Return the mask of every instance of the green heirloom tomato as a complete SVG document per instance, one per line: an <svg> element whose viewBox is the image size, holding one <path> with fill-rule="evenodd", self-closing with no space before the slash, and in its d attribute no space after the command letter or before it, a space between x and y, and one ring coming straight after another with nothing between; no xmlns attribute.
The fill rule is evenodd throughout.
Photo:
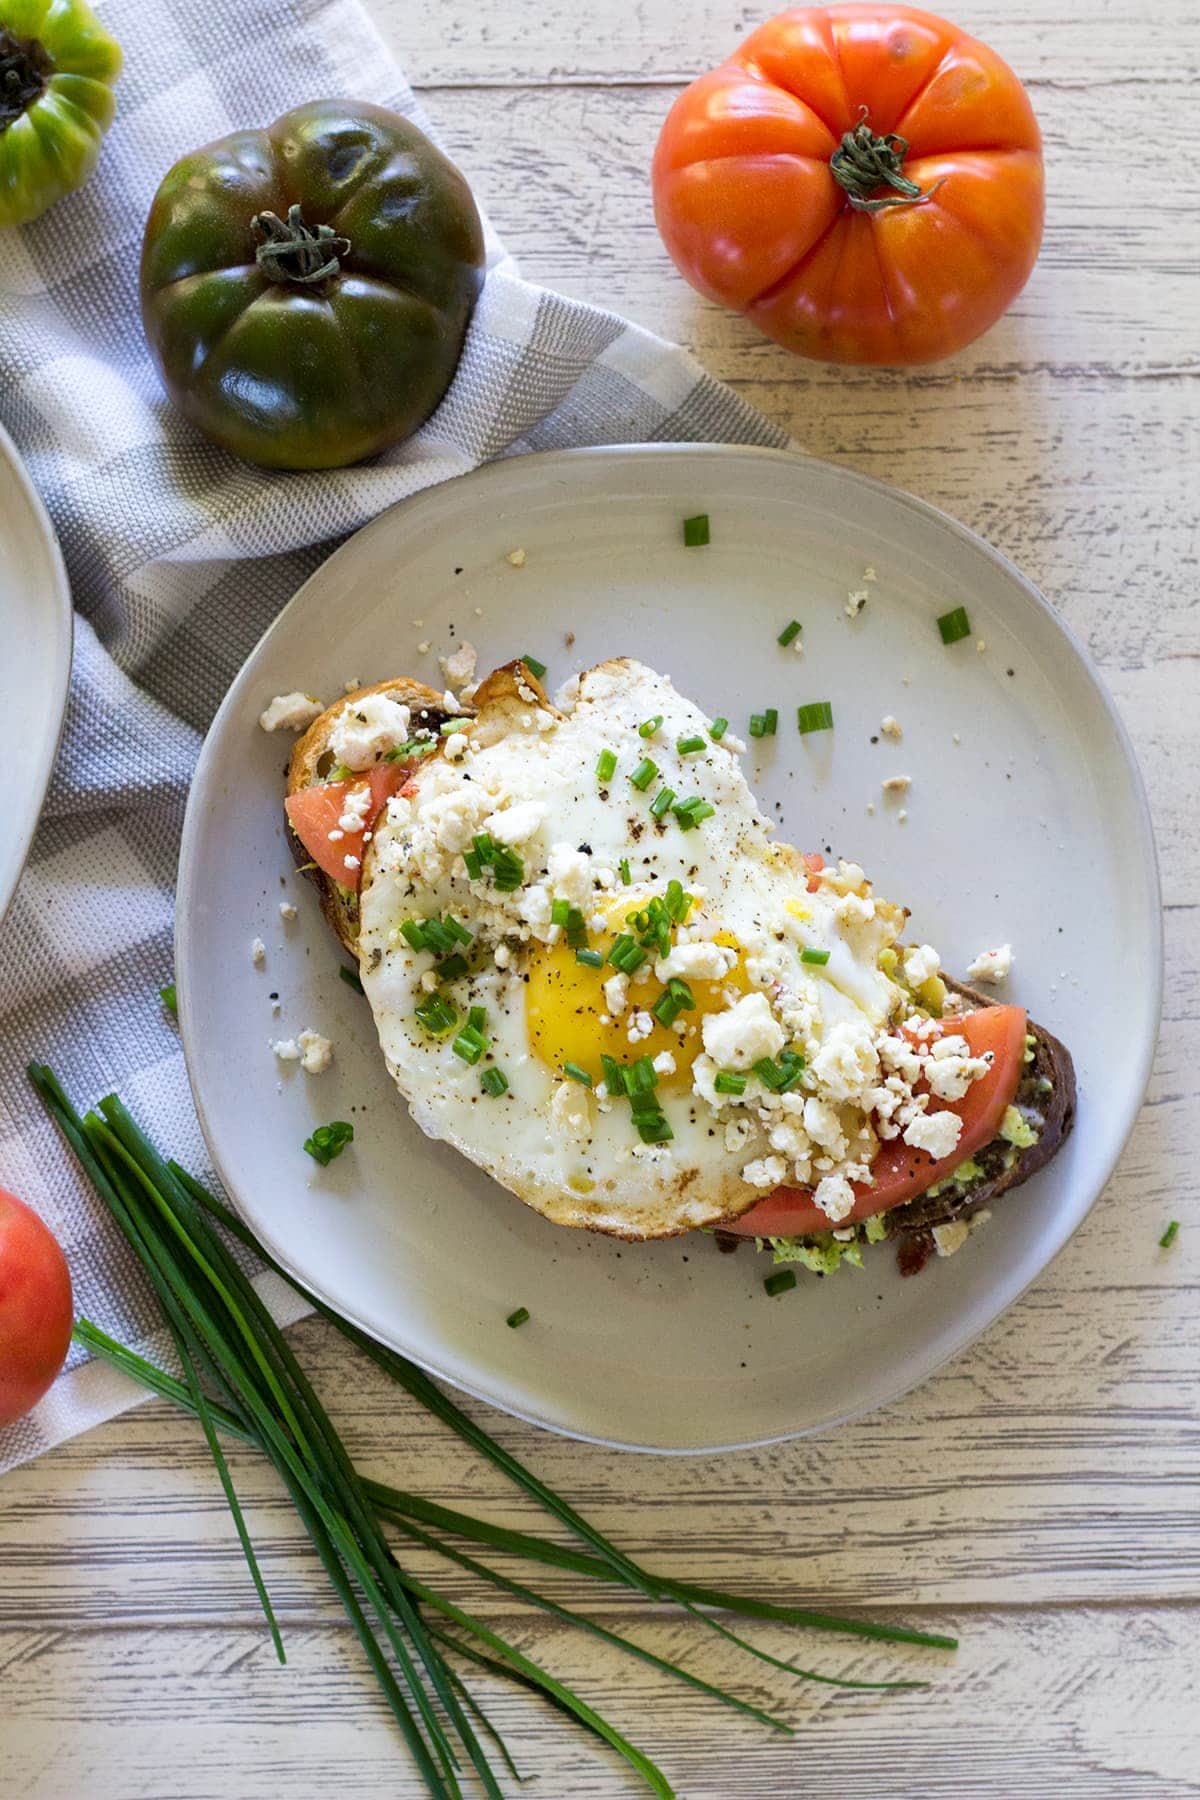
<svg viewBox="0 0 1200 1800"><path fill-rule="evenodd" d="M83 0L0 0L0 229L32 221L87 179L96 163L102 137L113 119L113 85L121 70L121 51Z"/></svg>
<svg viewBox="0 0 1200 1800"><path fill-rule="evenodd" d="M332 468L357 462L412 434L437 406L452 381L483 274L483 235L470 190L454 166L408 120L372 104L327 100L300 106L266 129L238 132L179 161L166 176L151 207L140 269L145 332L170 396L187 418L213 441L251 462L289 469Z"/></svg>

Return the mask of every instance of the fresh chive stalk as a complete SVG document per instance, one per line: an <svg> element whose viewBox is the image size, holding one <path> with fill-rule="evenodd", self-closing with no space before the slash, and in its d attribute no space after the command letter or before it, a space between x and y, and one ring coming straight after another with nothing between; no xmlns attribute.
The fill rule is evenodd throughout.
<svg viewBox="0 0 1200 1800"><path fill-rule="evenodd" d="M509 1328L516 1329L528 1321L531 1316L528 1308L521 1306L508 1315L505 1322ZM439 1548L435 1540L429 1539L422 1534L423 1540L433 1548Z"/></svg>
<svg viewBox="0 0 1200 1800"><path fill-rule="evenodd" d="M800 634L802 627L798 620L792 619L778 635L777 641L780 646L787 647L792 644L796 637Z"/></svg>
<svg viewBox="0 0 1200 1800"><path fill-rule="evenodd" d="M802 1672L740 1639L701 1608L711 1607L885 1640L953 1647L952 1639L775 1606L653 1576L631 1560L479 1426L412 1364L374 1341L302 1288L297 1290L365 1356L583 1540L587 1553L470 1518L360 1477L284 1336L217 1226L289 1279L243 1224L178 1164L166 1162L114 1095L80 1119L48 1067L32 1066L30 1078L143 1267L163 1311L183 1369L183 1380L160 1371L83 1320L76 1329L78 1342L200 1419L281 1659L278 1629L218 1439L219 1430L256 1445L276 1468L352 1623L429 1794L437 1800L459 1800L462 1754L494 1800L502 1794L471 1718L496 1740L447 1657L451 1652L533 1688L616 1750L653 1793L670 1800L673 1792L659 1769L574 1692L493 1630L404 1569L382 1534L384 1517L426 1546L515 1597L552 1611L556 1604L430 1535L424 1527L633 1588L654 1601L672 1601L761 1660L790 1673L846 1686L905 1687L924 1683L858 1683ZM657 1658L657 1665L720 1700L781 1729L785 1723ZM652 1064L644 1057L631 1067L631 1105L654 1101ZM646 1655L614 1633L606 1638L631 1654ZM559 1608L559 1615L587 1629L590 1624Z"/></svg>
<svg viewBox="0 0 1200 1800"><path fill-rule="evenodd" d="M832 705L826 701L804 704L798 710L798 724L800 732L804 734L831 729L833 725Z"/></svg>
<svg viewBox="0 0 1200 1800"><path fill-rule="evenodd" d="M1168 1225L1163 1234L1158 1241L1159 1248L1164 1249L1170 1248L1178 1236L1180 1229L1180 1221L1172 1220Z"/></svg>
<svg viewBox="0 0 1200 1800"><path fill-rule="evenodd" d="M547 669L545 664L528 654L523 654L520 659L528 671L539 681L545 676Z"/></svg>
<svg viewBox="0 0 1200 1800"><path fill-rule="evenodd" d="M341 1153L354 1137L353 1125L345 1121L334 1121L327 1125L317 1127L303 1145L303 1149L320 1165L326 1166Z"/></svg>
<svg viewBox="0 0 1200 1800"><path fill-rule="evenodd" d="M710 544L710 522L708 514L699 514L683 520L683 539L685 547L702 547Z"/></svg>

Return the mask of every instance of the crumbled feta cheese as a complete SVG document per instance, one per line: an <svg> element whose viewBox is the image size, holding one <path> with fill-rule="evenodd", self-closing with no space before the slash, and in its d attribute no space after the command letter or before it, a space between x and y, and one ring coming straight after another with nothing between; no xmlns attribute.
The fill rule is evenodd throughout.
<svg viewBox="0 0 1200 1800"><path fill-rule="evenodd" d="M340 828L333 828L327 834L329 842L339 842L343 840L346 834L344 830Z"/></svg>
<svg viewBox="0 0 1200 1800"><path fill-rule="evenodd" d="M628 993L629 979L625 974L618 972L606 980L604 984L605 1003L609 1014L614 1018L620 1018L625 1012L628 1002Z"/></svg>
<svg viewBox="0 0 1200 1800"><path fill-rule="evenodd" d="M524 566L526 561L526 554L525 549L518 547L507 553L506 560L509 564L515 568L520 568Z"/></svg>
<svg viewBox="0 0 1200 1800"><path fill-rule="evenodd" d="M364 770L375 764L390 750L407 741L410 733L411 715L409 707L400 703L389 693L367 694L342 708L330 733L329 748L336 762L354 771Z"/></svg>
<svg viewBox="0 0 1200 1800"><path fill-rule="evenodd" d="M835 1159L841 1159L845 1154L848 1146L838 1115L833 1106L818 1096L810 1095L804 1101L804 1127L813 1143L825 1150Z"/></svg>
<svg viewBox="0 0 1200 1800"><path fill-rule="evenodd" d="M742 1169L741 1174L744 1181L755 1188L766 1190L781 1185L787 1178L787 1165L783 1157L774 1155L749 1162Z"/></svg>
<svg viewBox="0 0 1200 1800"><path fill-rule="evenodd" d="M743 1114L731 1118L726 1124L724 1131L724 1149L731 1154L737 1154L745 1148L755 1134L755 1127L750 1119Z"/></svg>
<svg viewBox="0 0 1200 1800"><path fill-rule="evenodd" d="M956 1114L946 1110L931 1112L919 1112L906 1126L902 1134L904 1142L917 1149L925 1150L936 1160L951 1155L956 1148L962 1129L962 1119Z"/></svg>
<svg viewBox="0 0 1200 1800"><path fill-rule="evenodd" d="M846 1218L852 1209L856 1198L850 1182L841 1173L832 1173L823 1177L816 1186L813 1197L816 1204L830 1220L836 1222Z"/></svg>
<svg viewBox="0 0 1200 1800"><path fill-rule="evenodd" d="M906 951L903 965L904 977L909 986L915 990L920 988L927 981L938 974L940 963L938 952L930 945L924 944Z"/></svg>
<svg viewBox="0 0 1200 1800"><path fill-rule="evenodd" d="M655 973L658 980L665 983L673 978L714 981L722 980L737 962L737 950L709 941L679 943L673 947L667 957L658 959L655 964Z"/></svg>
<svg viewBox="0 0 1200 1800"><path fill-rule="evenodd" d="M951 1103L962 1100L972 1082L988 1074L991 1064L983 1058L974 1058L966 1054L967 1047L964 1039L944 1039L933 1046L933 1053L923 1066L931 1095ZM957 1042L963 1045L963 1053L943 1053L944 1043Z"/></svg>
<svg viewBox="0 0 1200 1800"><path fill-rule="evenodd" d="M1011 971L1013 960L1013 953L1011 945L1006 943L995 948L981 952L968 967L967 972L969 978L994 983L998 983L1006 979Z"/></svg>
<svg viewBox="0 0 1200 1800"><path fill-rule="evenodd" d="M664 1075L674 1073L677 1065L674 1056L668 1051L664 1051L656 1055L652 1065L654 1070L657 1074Z"/></svg>
<svg viewBox="0 0 1200 1800"><path fill-rule="evenodd" d="M271 1045L273 1053L278 1061L283 1062L299 1061L301 1054L300 1048L294 1039L274 1041Z"/></svg>
<svg viewBox="0 0 1200 1800"><path fill-rule="evenodd" d="M858 617L869 598L869 593L865 588L848 592L845 608L846 615L853 618Z"/></svg>
<svg viewBox="0 0 1200 1800"><path fill-rule="evenodd" d="M783 1046L785 1039L783 1028L774 1017L764 993L756 992L745 996L732 1008L724 1012L706 1015L702 1023L702 1036L705 1050L718 1069L745 1070L764 1057L773 1057Z"/></svg>
<svg viewBox="0 0 1200 1800"><path fill-rule="evenodd" d="M306 729L324 710L322 702L309 695L298 692L275 696L259 717L260 728L269 733L282 729L298 732Z"/></svg>
<svg viewBox="0 0 1200 1800"><path fill-rule="evenodd" d="M352 872L359 869L361 865L361 859L354 855L348 854L342 859L345 869Z"/></svg>
<svg viewBox="0 0 1200 1800"><path fill-rule="evenodd" d="M368 786L347 793L344 803L344 808L337 822L343 833L355 834L363 831L372 807L372 796Z"/></svg>
<svg viewBox="0 0 1200 1800"><path fill-rule="evenodd" d="M431 644L429 640L424 640L417 644L417 650L418 654L424 655L428 654L431 648Z"/></svg>
<svg viewBox="0 0 1200 1800"><path fill-rule="evenodd" d="M262 968L266 959L266 946L261 938L255 937L252 941L250 952L251 960L254 966Z"/></svg>
<svg viewBox="0 0 1200 1800"><path fill-rule="evenodd" d="M881 784L882 790L891 793L900 793L907 792L912 783L912 776L905 774L898 774L884 779Z"/></svg>
<svg viewBox="0 0 1200 1800"><path fill-rule="evenodd" d="M810 1066L820 1089L835 1102L861 1105L866 1091L876 1083L879 1073L879 1060L870 1023L863 1015L858 1014L835 1022L829 1029Z"/></svg>
<svg viewBox="0 0 1200 1800"><path fill-rule="evenodd" d="M495 841L510 846L525 844L538 829L547 815L548 806L540 800L526 800L490 814L485 821L485 829ZM590 893L590 880L587 887Z"/></svg>
<svg viewBox="0 0 1200 1800"><path fill-rule="evenodd" d="M630 1043L636 1043L647 1039L653 1031L654 1023L652 1015L648 1011L638 1010L632 1015L627 1028L627 1033Z"/></svg>
<svg viewBox="0 0 1200 1800"><path fill-rule="evenodd" d="M279 905L279 912L281 917L286 921L294 920L298 915L298 910L295 905L287 901L282 901Z"/></svg>
<svg viewBox="0 0 1200 1800"><path fill-rule="evenodd" d="M313 1075L323 1073L330 1065L333 1059L333 1043L320 1033L309 1028L300 1032L298 1039L301 1064L305 1072Z"/></svg>
<svg viewBox="0 0 1200 1800"><path fill-rule="evenodd" d="M906 808L901 808L897 813L896 817L898 823L903 824L907 822L908 818L908 812Z"/></svg>
<svg viewBox="0 0 1200 1800"><path fill-rule="evenodd" d="M903 733L902 727L897 719L890 714L883 717L880 727L882 734L896 741L901 740Z"/></svg>
<svg viewBox="0 0 1200 1800"><path fill-rule="evenodd" d="M548 855L546 884L555 896L582 907L592 894L591 859L583 852L566 843L553 845Z"/></svg>
<svg viewBox="0 0 1200 1800"><path fill-rule="evenodd" d="M465 759L470 747L466 733L461 731L452 734L444 741L443 754L448 761L455 764Z"/></svg>
<svg viewBox="0 0 1200 1800"><path fill-rule="evenodd" d="M477 662L477 653L473 645L468 641L464 641L449 655L439 659L443 677L448 684L457 689L472 681L475 675Z"/></svg>
<svg viewBox="0 0 1200 1800"><path fill-rule="evenodd" d="M556 1132L576 1142L583 1142L591 1135L591 1117L588 1090L578 1083L565 1079L557 1085L551 1098L549 1110L551 1122Z"/></svg>

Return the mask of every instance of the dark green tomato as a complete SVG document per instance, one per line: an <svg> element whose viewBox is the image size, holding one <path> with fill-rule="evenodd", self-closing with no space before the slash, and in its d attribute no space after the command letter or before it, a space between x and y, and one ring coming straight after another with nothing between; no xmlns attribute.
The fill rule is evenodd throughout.
<svg viewBox="0 0 1200 1800"><path fill-rule="evenodd" d="M258 464L291 469L333 468L360 461L411 435L440 403L453 378L483 274L483 235L475 203L462 176L417 128L400 116L371 104L328 100L296 108L267 129L235 133L177 162L160 185L148 220L141 265L141 300L146 335L172 400L200 431L230 451Z"/></svg>

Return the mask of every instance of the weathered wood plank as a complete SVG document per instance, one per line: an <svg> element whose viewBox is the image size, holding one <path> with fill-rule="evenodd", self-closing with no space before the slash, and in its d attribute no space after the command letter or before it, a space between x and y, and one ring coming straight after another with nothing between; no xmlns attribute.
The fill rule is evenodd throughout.
<svg viewBox="0 0 1200 1800"><path fill-rule="evenodd" d="M771 1733L555 1622L502 1622L516 1643L576 1687L658 1761L686 1800L856 1800L991 1793L1022 1800L1064 1789L1075 1799L1176 1800L1200 1794L1200 1782L1184 1697L1200 1677L1200 1611L1178 1608L968 1613L956 1656L870 1651L822 1657L822 1664L862 1678L929 1677L929 1691L893 1695L854 1694L792 1683L759 1667L691 1622L634 1630L641 1644L782 1713L799 1728L795 1740ZM288 1632L289 1668L280 1670L262 1633L219 1624L208 1628L0 1633L0 1680L5 1694L5 1800L58 1800L91 1792L134 1800L208 1800L216 1795L261 1800L278 1792L283 1771L304 1795L351 1787L355 1796L405 1800L422 1792L347 1629L303 1628ZM563 1800L613 1800L644 1791L614 1756L530 1698L489 1677L471 1678L475 1690L541 1791ZM765 1630L756 1639L777 1655L796 1647L784 1634Z"/></svg>

